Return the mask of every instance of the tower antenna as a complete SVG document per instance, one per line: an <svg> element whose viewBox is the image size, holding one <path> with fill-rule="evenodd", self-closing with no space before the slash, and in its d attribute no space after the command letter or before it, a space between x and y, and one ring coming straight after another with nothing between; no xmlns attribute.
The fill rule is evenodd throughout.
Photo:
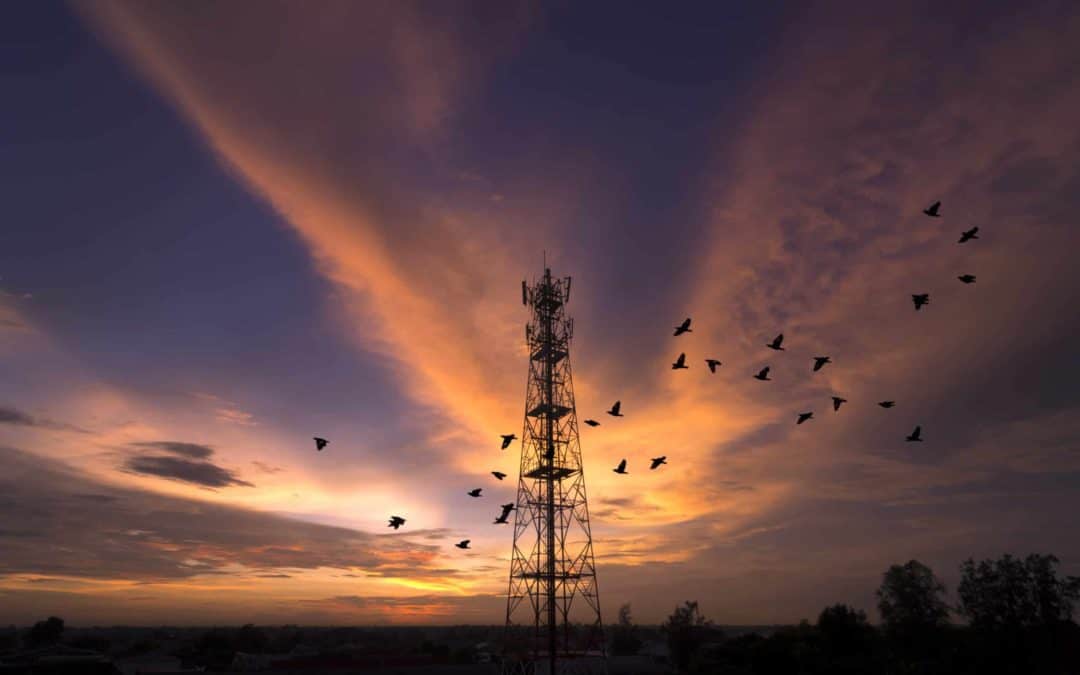
<svg viewBox="0 0 1080 675"><path fill-rule="evenodd" d="M564 310L569 297L569 278L552 278L544 253L544 275L524 293L532 312L526 332L529 360L527 390L504 640L503 674L550 675L569 673L606 673L606 657L569 356L573 323Z"/></svg>

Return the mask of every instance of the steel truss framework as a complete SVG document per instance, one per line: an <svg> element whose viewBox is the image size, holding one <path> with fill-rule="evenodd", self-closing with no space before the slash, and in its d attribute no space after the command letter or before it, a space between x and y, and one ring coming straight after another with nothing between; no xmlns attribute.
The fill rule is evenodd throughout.
<svg viewBox="0 0 1080 675"><path fill-rule="evenodd" d="M523 302L531 307L531 321L525 326L529 358L528 379L507 606L503 672L534 675L579 672L606 672L606 657L569 355L573 324L564 311L569 298L570 278L554 279L546 268L543 277L530 287L522 283Z"/></svg>

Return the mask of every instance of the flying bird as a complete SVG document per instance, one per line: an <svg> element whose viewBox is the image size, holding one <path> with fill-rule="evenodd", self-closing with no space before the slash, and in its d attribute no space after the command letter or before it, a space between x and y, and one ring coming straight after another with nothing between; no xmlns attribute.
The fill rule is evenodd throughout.
<svg viewBox="0 0 1080 675"><path fill-rule="evenodd" d="M772 349L780 351L785 349L781 345L783 341L784 337L782 333L777 335L771 343L766 343L766 346Z"/></svg>
<svg viewBox="0 0 1080 675"><path fill-rule="evenodd" d="M691 319L687 317L680 325L675 328L674 336L678 336L684 333L688 332L692 332L691 327L690 329Z"/></svg>
<svg viewBox="0 0 1080 675"><path fill-rule="evenodd" d="M608 414L616 417L623 416L620 412L621 406L621 401L617 400L609 411L607 411Z"/></svg>
<svg viewBox="0 0 1080 675"><path fill-rule="evenodd" d="M502 440L501 449L505 450L505 449L509 447L512 442L517 438L515 434L502 434L501 436Z"/></svg>
<svg viewBox="0 0 1080 675"><path fill-rule="evenodd" d="M928 216L935 217L940 217L939 210L941 205L941 201L937 201L922 211Z"/></svg>
<svg viewBox="0 0 1080 675"><path fill-rule="evenodd" d="M911 442L920 442L924 439L921 438L921 426L916 426L910 435L906 436L906 441Z"/></svg>
<svg viewBox="0 0 1080 675"><path fill-rule="evenodd" d="M395 515L390 517L388 527L391 527L396 530L407 521L405 519Z"/></svg>
<svg viewBox="0 0 1080 675"><path fill-rule="evenodd" d="M969 230L963 231L959 240L958 243L964 243L972 239L978 239L977 233L979 229L977 226Z"/></svg>
<svg viewBox="0 0 1080 675"><path fill-rule="evenodd" d="M467 494L472 497L477 498L481 496L481 494L482 488L476 488L474 489L469 491Z"/></svg>
<svg viewBox="0 0 1080 675"><path fill-rule="evenodd" d="M720 360L712 359L706 359L705 361L711 373L716 373L716 366L722 365Z"/></svg>
<svg viewBox="0 0 1080 675"><path fill-rule="evenodd" d="M879 406L886 409L891 408L895 406L895 402L893 401L882 401L878 403Z"/></svg>
<svg viewBox="0 0 1080 675"><path fill-rule="evenodd" d="M329 441L323 438L317 437L313 437L314 442L315 440L317 450L320 451L328 445Z"/></svg>
<svg viewBox="0 0 1080 675"><path fill-rule="evenodd" d="M502 505L502 513L494 520L494 524L506 524L510 513L515 510L515 505L512 503Z"/></svg>
<svg viewBox="0 0 1080 675"><path fill-rule="evenodd" d="M838 411L843 403L847 403L847 399L841 397L833 396L832 399L834 411Z"/></svg>
<svg viewBox="0 0 1080 675"><path fill-rule="evenodd" d="M966 284L970 284L976 282L976 276L969 274L964 274L957 277L960 281Z"/></svg>
<svg viewBox="0 0 1080 675"><path fill-rule="evenodd" d="M685 363L686 357L685 353L681 353L677 359L672 365L672 369L688 369L688 367Z"/></svg>
<svg viewBox="0 0 1080 675"><path fill-rule="evenodd" d="M628 473L626 470L626 466L627 462L626 459L622 459L618 466L613 471L620 474L624 474Z"/></svg>
<svg viewBox="0 0 1080 675"><path fill-rule="evenodd" d="M830 357L826 356L818 356L814 358L814 362L813 371L815 372L819 371L823 366L831 362Z"/></svg>
<svg viewBox="0 0 1080 675"><path fill-rule="evenodd" d="M455 544L455 546L461 549L469 549L469 544L471 540L467 539Z"/></svg>
<svg viewBox="0 0 1080 675"><path fill-rule="evenodd" d="M753 378L763 381L770 381L768 374L770 370L770 367L766 366L759 371Z"/></svg>
<svg viewBox="0 0 1080 675"><path fill-rule="evenodd" d="M592 419L587 419L583 421L587 425L591 427L595 427L600 425L600 423Z"/></svg>
<svg viewBox="0 0 1080 675"><path fill-rule="evenodd" d="M501 481L502 480L506 477L506 474L502 472L496 471L491 472L491 474L497 479Z"/></svg>
<svg viewBox="0 0 1080 675"><path fill-rule="evenodd" d="M666 456L659 456L661 457L652 458L651 463L650 470L655 470L661 465L667 464L666 460Z"/></svg>
<svg viewBox="0 0 1080 675"><path fill-rule="evenodd" d="M929 300L929 296L928 292L923 294L914 294L911 296L916 310L917 312L923 305L928 304Z"/></svg>
<svg viewBox="0 0 1080 675"><path fill-rule="evenodd" d="M796 424L801 424L813 417L813 412L806 412L804 413L800 413L797 420Z"/></svg>

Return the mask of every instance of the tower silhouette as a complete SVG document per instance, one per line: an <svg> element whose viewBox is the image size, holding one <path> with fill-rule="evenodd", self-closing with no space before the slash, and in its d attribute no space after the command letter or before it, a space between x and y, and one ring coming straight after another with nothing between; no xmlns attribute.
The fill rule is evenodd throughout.
<svg viewBox="0 0 1080 675"><path fill-rule="evenodd" d="M553 279L547 267L542 278L531 286L522 281L522 301L531 308L531 320L526 326L529 366L507 606L503 672L528 675L554 675L558 673L606 673L605 649L568 348L574 324L566 314L571 278Z"/></svg>

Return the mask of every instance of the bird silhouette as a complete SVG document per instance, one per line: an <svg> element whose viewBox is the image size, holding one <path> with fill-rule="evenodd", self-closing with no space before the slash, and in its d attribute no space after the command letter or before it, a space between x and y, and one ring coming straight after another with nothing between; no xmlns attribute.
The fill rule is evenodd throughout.
<svg viewBox="0 0 1080 675"><path fill-rule="evenodd" d="M928 304L929 300L929 293L924 293L922 294L914 294L911 296L916 310L917 312L923 305Z"/></svg>
<svg viewBox="0 0 1080 675"><path fill-rule="evenodd" d="M490 473L497 479L501 481L506 477L506 474L502 472L496 471L494 471Z"/></svg>
<svg viewBox="0 0 1080 675"><path fill-rule="evenodd" d="M906 436L906 441L911 442L920 442L924 439L921 438L921 426L916 426L910 435Z"/></svg>
<svg viewBox="0 0 1080 675"><path fill-rule="evenodd" d="M893 401L882 401L878 403L879 406L886 409L891 408L895 406L895 402Z"/></svg>
<svg viewBox="0 0 1080 675"><path fill-rule="evenodd" d="M835 396L831 396L832 400L834 409L834 411L838 411L843 403L847 403L847 399Z"/></svg>
<svg viewBox="0 0 1080 675"><path fill-rule="evenodd" d="M666 456L659 456L661 457L651 458L650 470L655 470L661 465L667 464L666 460Z"/></svg>
<svg viewBox="0 0 1080 675"><path fill-rule="evenodd" d="M469 549L469 544L471 540L467 539L455 544L455 546L461 549Z"/></svg>
<svg viewBox="0 0 1080 675"><path fill-rule="evenodd" d="M672 365L672 369L688 369L688 367L685 363L686 357L685 353L681 353L677 359Z"/></svg>
<svg viewBox="0 0 1080 675"><path fill-rule="evenodd" d="M317 451L320 451L328 445L329 441L323 438L317 437L312 437L315 442Z"/></svg>
<svg viewBox="0 0 1080 675"><path fill-rule="evenodd" d="M607 411L608 414L616 417L623 416L620 412L621 406L621 401L617 400L609 411Z"/></svg>
<svg viewBox="0 0 1080 675"><path fill-rule="evenodd" d="M799 414L796 424L800 425L813 417L813 412L805 412Z"/></svg>
<svg viewBox="0 0 1080 675"><path fill-rule="evenodd" d="M966 284L970 284L976 282L976 276L969 274L964 274L957 277L960 281Z"/></svg>
<svg viewBox="0 0 1080 675"><path fill-rule="evenodd" d="M756 379L763 381L770 381L768 374L770 370L770 366L766 366L760 370L757 374L753 376Z"/></svg>
<svg viewBox="0 0 1080 675"><path fill-rule="evenodd" d="M690 329L691 319L687 317L680 325L675 328L674 336L678 336L684 333L688 332L692 332L691 327Z"/></svg>
<svg viewBox="0 0 1080 675"><path fill-rule="evenodd" d="M472 497L476 498L481 496L481 494L482 488L476 488L474 489L469 491L467 494Z"/></svg>
<svg viewBox="0 0 1080 675"><path fill-rule="evenodd" d="M400 528L406 521L405 519L395 515L390 517L388 527L391 527L396 530Z"/></svg>
<svg viewBox="0 0 1080 675"><path fill-rule="evenodd" d="M515 510L515 505L511 503L501 505L502 513L494 520L494 524L503 524L507 523L507 520L510 513Z"/></svg>
<svg viewBox="0 0 1080 675"><path fill-rule="evenodd" d="M816 372L820 370L823 366L831 362L830 357L826 356L818 356L814 358L814 362L813 371Z"/></svg>
<svg viewBox="0 0 1080 675"><path fill-rule="evenodd" d="M711 373L716 373L716 366L722 365L720 360L713 359L705 359L705 361Z"/></svg>
<svg viewBox="0 0 1080 675"><path fill-rule="evenodd" d="M627 474L626 467L627 462L626 459L622 459L618 466L613 471L620 474Z"/></svg>
<svg viewBox="0 0 1080 675"><path fill-rule="evenodd" d="M937 201L922 211L927 215L933 217L940 217L939 210L941 205L941 201Z"/></svg>
<svg viewBox="0 0 1080 675"><path fill-rule="evenodd" d="M977 226L969 230L964 231L961 233L961 237L958 241L958 243L964 243L972 239L978 239L977 233L979 229Z"/></svg>
<svg viewBox="0 0 1080 675"><path fill-rule="evenodd" d="M766 346L772 349L780 351L785 349L781 346L784 338L783 333L777 335L771 343L766 343Z"/></svg>
<svg viewBox="0 0 1080 675"><path fill-rule="evenodd" d="M595 427L600 425L600 423L592 419L587 419L583 421L587 425L591 427Z"/></svg>
<svg viewBox="0 0 1080 675"><path fill-rule="evenodd" d="M501 449L505 450L509 447L512 442L517 438L515 434L502 434L501 436L502 440Z"/></svg>

